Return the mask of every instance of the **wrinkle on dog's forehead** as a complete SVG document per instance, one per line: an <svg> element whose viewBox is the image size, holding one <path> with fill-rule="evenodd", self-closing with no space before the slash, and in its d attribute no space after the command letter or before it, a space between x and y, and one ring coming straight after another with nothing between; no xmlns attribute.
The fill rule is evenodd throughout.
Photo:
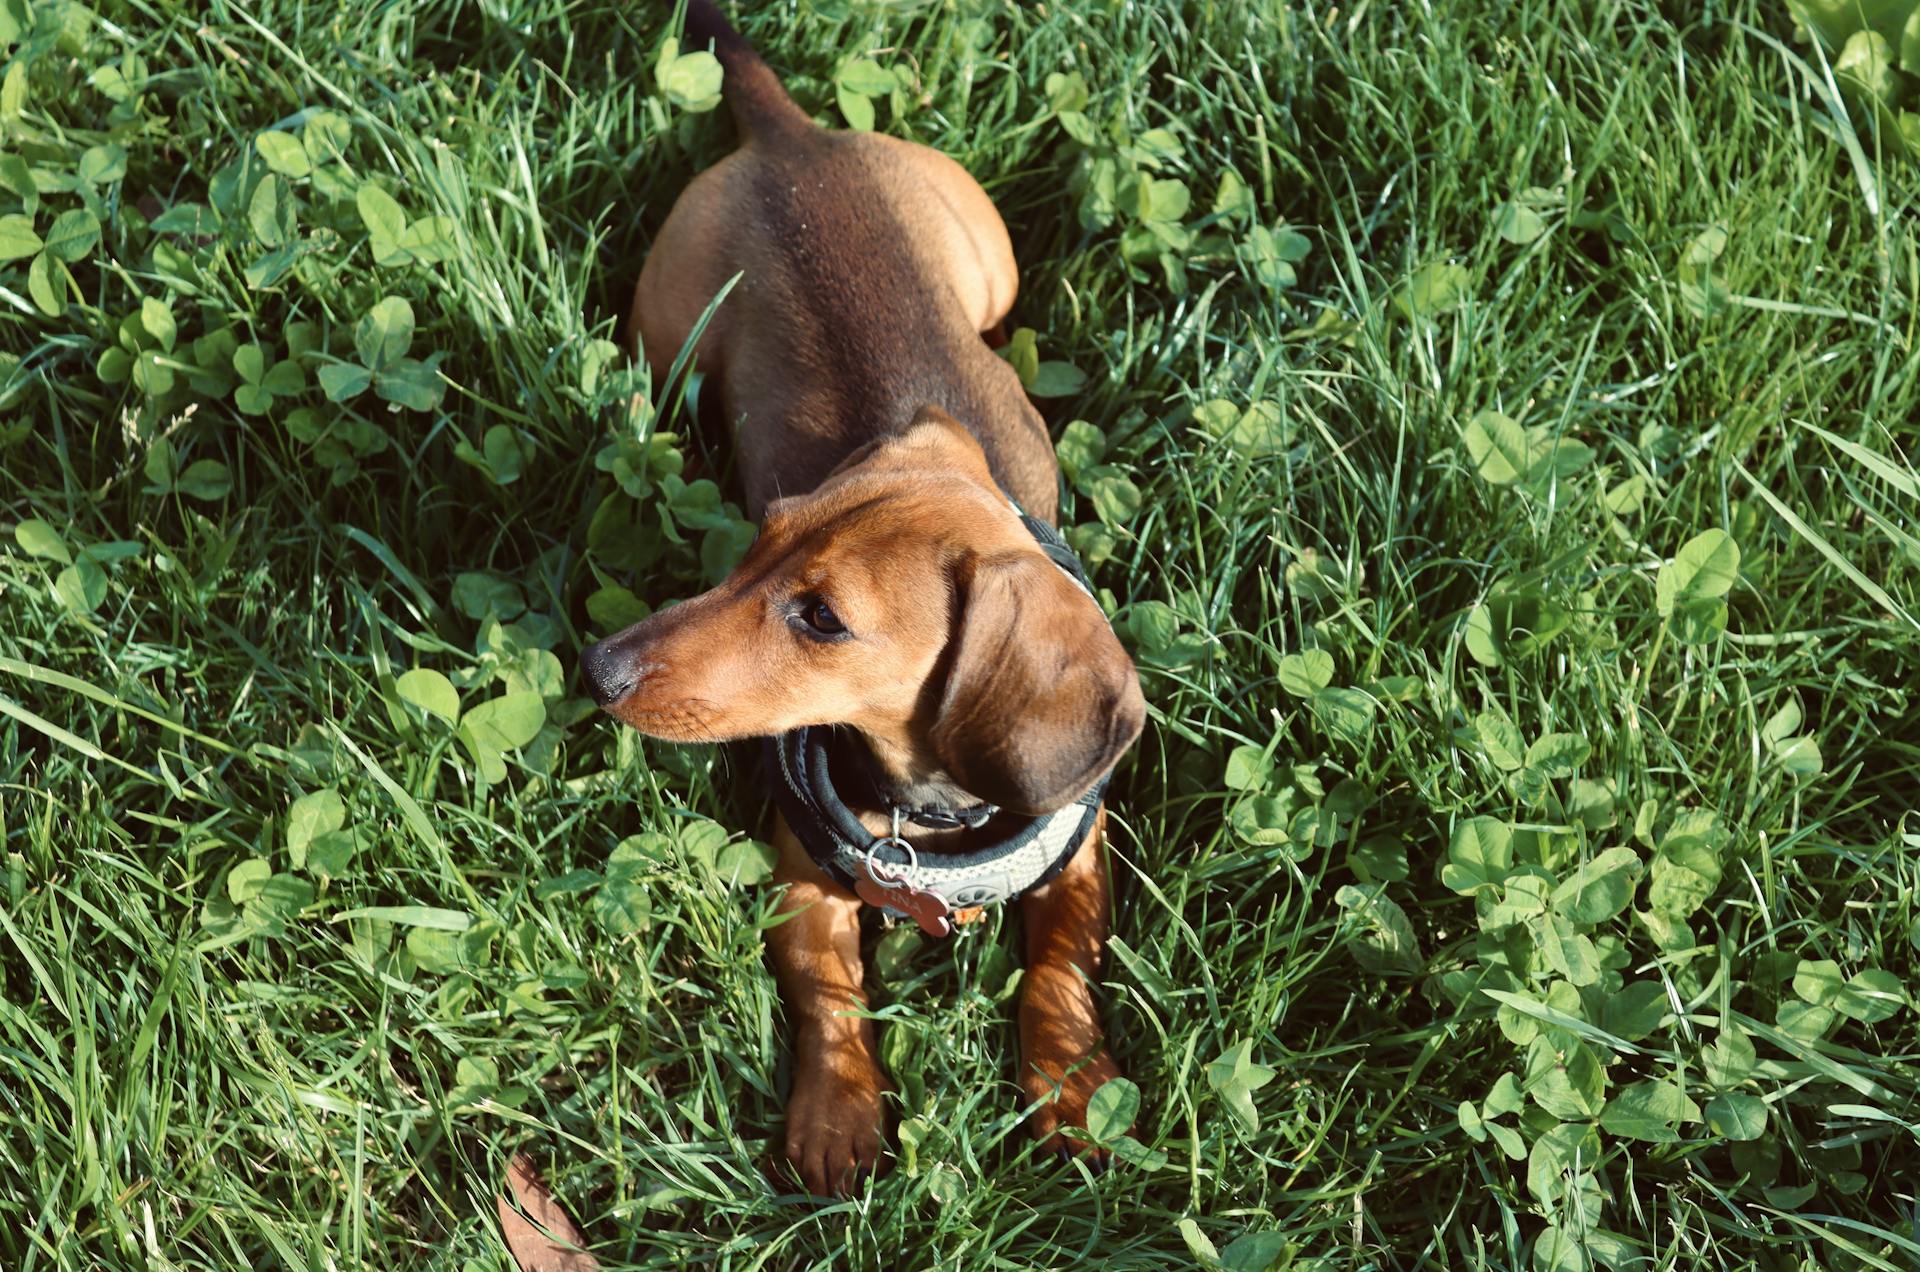
<svg viewBox="0 0 1920 1272"><path fill-rule="evenodd" d="M788 560L798 553L833 559L863 555L880 562L920 546L979 551L993 547L1004 527L990 525L970 503L924 487L891 484L891 488L837 491L811 505L786 508L762 521L761 543ZM977 546L968 540L982 538Z"/></svg>
<svg viewBox="0 0 1920 1272"><path fill-rule="evenodd" d="M810 529L784 553L800 586L837 592L891 592L910 576L929 575L945 576L944 562L952 554L949 542L938 522L913 509L889 506L889 501L872 501ZM933 578L919 579L920 589L932 584Z"/></svg>
<svg viewBox="0 0 1920 1272"><path fill-rule="evenodd" d="M886 534L915 533L985 550L1010 536L1017 543L1025 536L1018 517L1003 497L945 473L883 471L853 474L829 484L803 503L796 500L762 525L788 526L797 531L877 529Z"/></svg>
<svg viewBox="0 0 1920 1272"><path fill-rule="evenodd" d="M756 593L777 604L808 593L824 598L859 638L886 643L915 634L945 633L952 616L954 581L950 564L967 551L955 541L955 527L935 501L878 498L862 500L841 512L811 524L791 522L770 526L763 551L749 555L733 585L737 595Z"/></svg>
<svg viewBox="0 0 1920 1272"><path fill-rule="evenodd" d="M779 604L812 592L826 599L855 632L872 641L915 632L945 632L952 620L957 587L952 565L968 557L995 558L1039 551L1014 510L994 491L931 474L890 472L852 473L809 494L783 499L765 509L759 537L723 590L741 599L753 594Z"/></svg>

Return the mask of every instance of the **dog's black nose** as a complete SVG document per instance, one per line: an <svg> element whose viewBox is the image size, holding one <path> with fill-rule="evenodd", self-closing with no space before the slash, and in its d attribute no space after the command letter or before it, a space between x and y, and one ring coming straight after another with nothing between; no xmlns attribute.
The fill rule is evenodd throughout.
<svg viewBox="0 0 1920 1272"><path fill-rule="evenodd" d="M617 647L615 639L611 638L589 646L581 653L581 667L586 686L598 704L603 707L611 706L630 694L646 669L635 663L629 655Z"/></svg>

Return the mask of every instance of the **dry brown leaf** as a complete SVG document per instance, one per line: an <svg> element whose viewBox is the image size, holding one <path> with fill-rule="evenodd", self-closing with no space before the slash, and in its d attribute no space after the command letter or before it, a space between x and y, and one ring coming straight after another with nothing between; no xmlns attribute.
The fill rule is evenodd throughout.
<svg viewBox="0 0 1920 1272"><path fill-rule="evenodd" d="M521 1209L517 1211L505 1196L496 1196L496 1206L504 1240L520 1272L599 1272L601 1266L597 1259L583 1248L586 1239L541 1180L530 1158L517 1154L508 1168L508 1188Z"/></svg>

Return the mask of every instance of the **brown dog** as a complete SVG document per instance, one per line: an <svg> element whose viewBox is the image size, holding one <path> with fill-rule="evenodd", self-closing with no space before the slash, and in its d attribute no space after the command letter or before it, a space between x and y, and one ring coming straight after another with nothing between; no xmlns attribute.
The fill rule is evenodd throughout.
<svg viewBox="0 0 1920 1272"><path fill-rule="evenodd" d="M1145 709L1133 666L1045 524L1057 516L1057 469L1046 429L1011 368L981 338L1007 315L1017 284L1008 233L984 191L951 159L889 137L816 128L746 42L703 0L688 4L688 46L717 52L742 146L689 184L656 239L638 283L633 324L660 379L713 298L736 273L743 277L702 334L695 355L734 426L748 506L761 532L740 566L722 585L586 649L581 661L591 691L616 718L661 739L703 741L781 735L782 815L774 830L785 920L767 936L794 1036L795 1067L784 1149L801 1182L817 1195L845 1190L880 1158L886 1085L864 1010L858 916L863 899L910 915L937 932L958 907L1019 894L1028 965L1019 1013L1023 1076L1036 1135L1065 1148L1062 1124L1084 1125L1087 1097L1115 1073L1089 990L1100 969L1109 911L1099 784L1141 730ZM814 799L831 764L844 797Z"/></svg>

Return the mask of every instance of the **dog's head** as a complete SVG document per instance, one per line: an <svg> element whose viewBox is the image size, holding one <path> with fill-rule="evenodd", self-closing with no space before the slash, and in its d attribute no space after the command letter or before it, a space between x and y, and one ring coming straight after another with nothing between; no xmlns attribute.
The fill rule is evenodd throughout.
<svg viewBox="0 0 1920 1272"><path fill-rule="evenodd" d="M887 765L917 781L948 781L978 798L1025 814L1051 812L1081 795L1134 742L1144 722L1144 703L1134 668L1096 603L1041 551L996 486L977 441L949 417L927 410L908 430L860 450L816 491L770 504L753 547L725 583L589 647L581 657L587 685L607 711L651 736L678 741L715 741L778 734L805 725L847 725L862 732Z"/></svg>

